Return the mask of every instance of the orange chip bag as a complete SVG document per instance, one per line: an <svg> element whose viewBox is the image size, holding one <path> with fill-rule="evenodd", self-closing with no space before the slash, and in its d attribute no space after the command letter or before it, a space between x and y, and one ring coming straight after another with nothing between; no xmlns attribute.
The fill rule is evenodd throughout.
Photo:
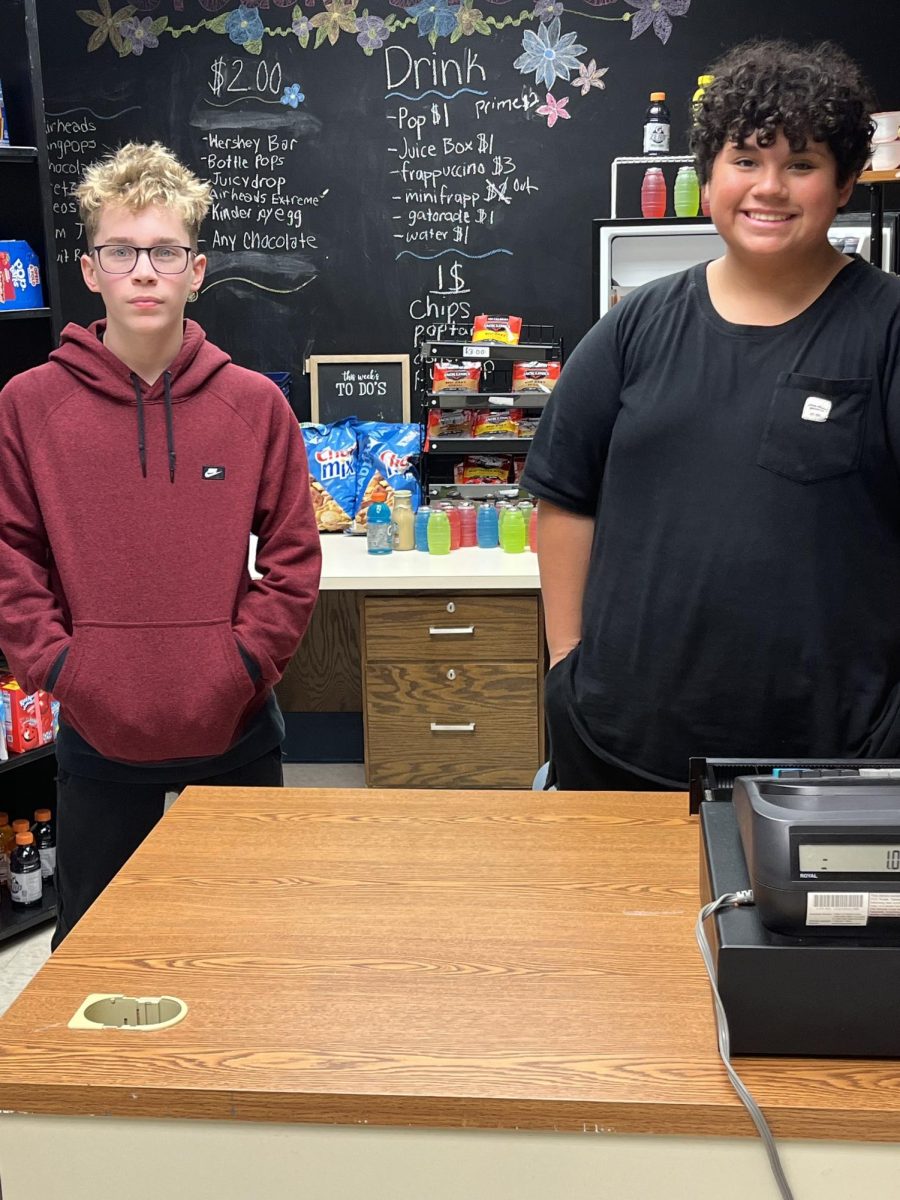
<svg viewBox="0 0 900 1200"><path fill-rule="evenodd" d="M481 363L435 362L432 368L432 392L448 391L473 393L478 391L481 377Z"/></svg>
<svg viewBox="0 0 900 1200"><path fill-rule="evenodd" d="M514 364L512 374L512 392L535 391L545 393L552 391L560 375L561 365L559 361L548 361L544 362L518 362Z"/></svg>
<svg viewBox="0 0 900 1200"><path fill-rule="evenodd" d="M474 318L472 338L472 342L491 342L510 345L518 345L521 332L522 317L480 314Z"/></svg>

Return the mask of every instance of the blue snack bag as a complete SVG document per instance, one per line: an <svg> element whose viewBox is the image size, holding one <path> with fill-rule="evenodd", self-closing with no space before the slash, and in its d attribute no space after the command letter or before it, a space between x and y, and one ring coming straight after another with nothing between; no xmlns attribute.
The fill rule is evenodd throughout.
<svg viewBox="0 0 900 1200"><path fill-rule="evenodd" d="M368 508L376 489L382 488L387 492L388 502L392 506L394 491L407 489L412 493L411 500L413 512L419 508L421 491L417 466L414 460L422 451L422 427L417 423L396 423L367 421L356 424L359 441L359 459L355 521L355 530L360 531L366 528Z"/></svg>
<svg viewBox="0 0 900 1200"><path fill-rule="evenodd" d="M356 509L358 449L356 430L352 418L326 425L306 425L301 427L306 449L312 500L319 532L337 532L350 528Z"/></svg>

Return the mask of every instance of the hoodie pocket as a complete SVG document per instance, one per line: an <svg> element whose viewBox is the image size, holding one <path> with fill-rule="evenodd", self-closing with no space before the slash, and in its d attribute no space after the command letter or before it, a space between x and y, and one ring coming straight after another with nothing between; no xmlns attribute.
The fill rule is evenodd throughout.
<svg viewBox="0 0 900 1200"><path fill-rule="evenodd" d="M55 689L65 718L103 757L141 762L221 755L231 744L244 711L256 692L241 658L229 621L146 626L117 623L76 623L70 650Z"/></svg>

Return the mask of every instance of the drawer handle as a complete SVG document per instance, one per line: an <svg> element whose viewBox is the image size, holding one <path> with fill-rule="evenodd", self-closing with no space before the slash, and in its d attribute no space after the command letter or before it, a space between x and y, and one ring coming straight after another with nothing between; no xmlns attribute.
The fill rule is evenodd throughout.
<svg viewBox="0 0 900 1200"><path fill-rule="evenodd" d="M463 733L475 732L475 722L471 722L466 724L439 724L431 721L429 729L433 732L465 732Z"/></svg>
<svg viewBox="0 0 900 1200"><path fill-rule="evenodd" d="M470 636L474 635L475 628L474 624L463 627L443 627L429 626L429 635L457 635Z"/></svg>

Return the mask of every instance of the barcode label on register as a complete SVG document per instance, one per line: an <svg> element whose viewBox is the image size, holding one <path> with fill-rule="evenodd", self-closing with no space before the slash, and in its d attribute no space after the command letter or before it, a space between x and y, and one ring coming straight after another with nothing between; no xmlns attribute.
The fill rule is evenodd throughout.
<svg viewBox="0 0 900 1200"><path fill-rule="evenodd" d="M858 926L867 924L869 912L869 893L849 893L845 894L826 892L809 892L807 899L807 925L839 925Z"/></svg>

